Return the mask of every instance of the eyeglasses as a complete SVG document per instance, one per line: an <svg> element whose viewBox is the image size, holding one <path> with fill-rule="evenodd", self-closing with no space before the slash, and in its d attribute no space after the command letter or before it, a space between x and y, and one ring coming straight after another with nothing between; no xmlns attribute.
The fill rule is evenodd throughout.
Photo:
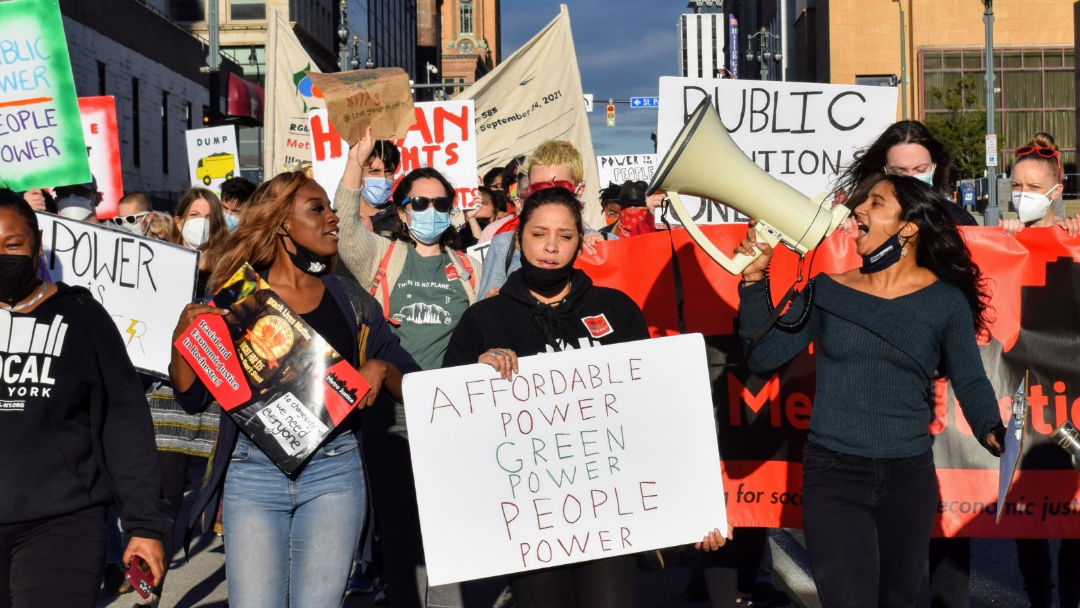
<svg viewBox="0 0 1080 608"><path fill-rule="evenodd" d="M1031 146L1023 146L1015 150L1015 156L1017 159L1034 154L1045 159L1053 159L1057 166L1059 178L1061 177L1061 165L1059 152L1050 148Z"/></svg>
<svg viewBox="0 0 1080 608"><path fill-rule="evenodd" d="M407 197L402 202L403 206L408 205L412 206L411 211L416 212L420 212L425 211L432 204L437 212L445 213L450 212L452 205L452 199L447 197L436 197L432 198L416 196L418 197Z"/></svg>
<svg viewBox="0 0 1080 608"><path fill-rule="evenodd" d="M129 224L137 224L146 216L151 212L141 212L133 215L120 216L107 220L118 226L123 226Z"/></svg>

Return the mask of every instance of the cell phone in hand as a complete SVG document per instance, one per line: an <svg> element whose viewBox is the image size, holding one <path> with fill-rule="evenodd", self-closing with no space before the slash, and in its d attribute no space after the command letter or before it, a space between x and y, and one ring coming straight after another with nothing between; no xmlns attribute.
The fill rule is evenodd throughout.
<svg viewBox="0 0 1080 608"><path fill-rule="evenodd" d="M129 581L135 591L144 599L149 598L153 591L153 576L148 564L145 563L140 556L134 555L130 566L125 574L126 579Z"/></svg>

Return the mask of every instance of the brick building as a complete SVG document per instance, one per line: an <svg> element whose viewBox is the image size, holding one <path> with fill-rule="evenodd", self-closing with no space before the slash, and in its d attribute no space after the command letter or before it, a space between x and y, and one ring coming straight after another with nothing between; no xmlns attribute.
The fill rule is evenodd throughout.
<svg viewBox="0 0 1080 608"><path fill-rule="evenodd" d="M443 83L471 83L481 78L501 62L501 41L500 0L441 0L439 24L441 47L441 63L439 75Z"/></svg>

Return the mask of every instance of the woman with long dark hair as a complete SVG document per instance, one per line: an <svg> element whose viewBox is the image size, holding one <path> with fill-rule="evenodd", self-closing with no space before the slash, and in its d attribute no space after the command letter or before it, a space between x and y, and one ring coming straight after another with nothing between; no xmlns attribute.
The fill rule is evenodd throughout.
<svg viewBox="0 0 1080 608"><path fill-rule="evenodd" d="M749 366L759 372L775 369L817 341L817 389L804 456L803 515L807 545L820 597L828 608L879 606L883 608L911 606L922 579L939 492L927 422L931 416L926 396L933 377L947 374L975 437L994 454L1000 453L1004 432L996 397L983 367L975 336L987 329L987 293L982 274L934 190L914 177L882 175L865 186L863 197L850 200L858 232L856 246L863 266L840 274L817 276L814 303L804 326L767 332L750 355ZM747 344L769 316L767 271L773 248L756 240L752 228L735 252L750 255L756 249L762 253L743 273L739 311L743 341Z"/></svg>
<svg viewBox="0 0 1080 608"><path fill-rule="evenodd" d="M223 516L230 605L236 608L284 608L288 606L340 607L365 516L365 479L358 447L359 415L347 417L294 476L286 476L223 412L210 475L192 511L191 526L198 522L205 509L204 530L213 524L219 496L223 495ZM364 377L372 389L356 406L358 410L375 404L387 409L386 395L400 400L402 375L418 369L390 331L373 299L355 283L329 274L332 259L338 252L338 220L322 187L302 173L282 173L260 188L246 210L208 284L210 293L219 288L246 261L269 283L274 292ZM210 404L211 395L176 348L169 367L178 402L190 413L202 411ZM174 332L174 341L201 314L225 314L229 311L197 303L186 306Z"/></svg>

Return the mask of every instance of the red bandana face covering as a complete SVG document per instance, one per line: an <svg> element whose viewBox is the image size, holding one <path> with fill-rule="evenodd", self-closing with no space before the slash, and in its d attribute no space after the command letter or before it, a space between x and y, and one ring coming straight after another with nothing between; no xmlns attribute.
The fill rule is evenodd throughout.
<svg viewBox="0 0 1080 608"><path fill-rule="evenodd" d="M633 229L638 223L651 217L651 215L646 207L629 207L621 210L619 216L619 238L629 238Z"/></svg>
<svg viewBox="0 0 1080 608"><path fill-rule="evenodd" d="M560 187L565 189L572 193L575 193L575 186L572 182L557 180L550 180L552 181L540 182L531 185L525 189L520 198L524 200L533 194L542 190L555 187Z"/></svg>

